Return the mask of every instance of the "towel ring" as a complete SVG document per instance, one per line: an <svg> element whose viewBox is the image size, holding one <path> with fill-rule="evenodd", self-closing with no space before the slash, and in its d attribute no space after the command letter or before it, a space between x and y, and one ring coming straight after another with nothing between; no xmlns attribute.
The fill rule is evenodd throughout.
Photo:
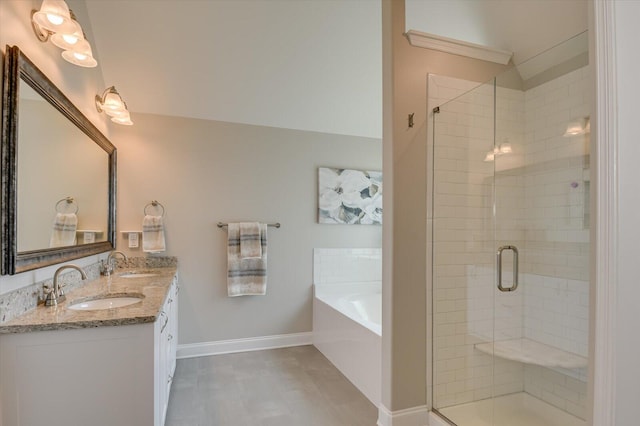
<svg viewBox="0 0 640 426"><path fill-rule="evenodd" d="M147 214L147 208L152 207L156 207L157 209L158 205L162 210L161 216L163 217L165 213L165 210L163 205L159 202L155 200L152 200L150 203L145 206L144 211L143 210L145 217Z"/></svg>
<svg viewBox="0 0 640 426"><path fill-rule="evenodd" d="M67 212L66 212L66 208L62 209L60 207L61 203L66 202L65 207L66 207L71 204L75 204L75 210L72 214L77 214L79 210L79 206L78 205L75 201L73 197L66 197L62 199L61 199L56 203L55 208L56 212L59 213L69 213Z"/></svg>

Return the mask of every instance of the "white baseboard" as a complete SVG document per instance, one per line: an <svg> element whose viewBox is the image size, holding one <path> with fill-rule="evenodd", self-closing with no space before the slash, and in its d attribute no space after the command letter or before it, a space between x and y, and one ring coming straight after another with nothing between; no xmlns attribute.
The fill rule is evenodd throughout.
<svg viewBox="0 0 640 426"><path fill-rule="evenodd" d="M428 425L429 410L426 405L424 406L419 406L401 410L393 411L388 410L383 404L379 404L379 415L377 425L380 426L424 426Z"/></svg>
<svg viewBox="0 0 640 426"><path fill-rule="evenodd" d="M299 333L238 339L178 345L177 350L177 358L180 359L223 354L289 347L308 345L312 345L312 332Z"/></svg>

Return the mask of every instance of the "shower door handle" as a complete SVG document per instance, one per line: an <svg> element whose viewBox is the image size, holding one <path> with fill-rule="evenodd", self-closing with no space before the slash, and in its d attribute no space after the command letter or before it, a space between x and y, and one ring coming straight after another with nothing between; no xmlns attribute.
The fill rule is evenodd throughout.
<svg viewBox="0 0 640 426"><path fill-rule="evenodd" d="M504 292L508 292L515 291L518 286L518 251L517 247L510 245L506 245L500 247L497 251L497 286L500 291ZM513 250L513 283L511 287L502 287L502 252L505 250Z"/></svg>

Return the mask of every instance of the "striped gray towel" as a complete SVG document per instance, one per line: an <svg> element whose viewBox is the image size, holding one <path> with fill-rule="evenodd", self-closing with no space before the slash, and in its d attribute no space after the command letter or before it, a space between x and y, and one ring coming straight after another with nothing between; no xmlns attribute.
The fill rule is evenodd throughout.
<svg viewBox="0 0 640 426"><path fill-rule="evenodd" d="M229 223L228 228L227 263L228 271L227 284L229 297L248 295L265 295L267 282L267 224L260 224L259 229L260 233L261 257L243 258L241 254L240 223Z"/></svg>
<svg viewBox="0 0 640 426"><path fill-rule="evenodd" d="M166 249L164 227L162 216L145 215L143 219L142 228L142 243L144 252L155 253L165 252Z"/></svg>
<svg viewBox="0 0 640 426"><path fill-rule="evenodd" d="M253 258L262 258L262 242L261 227L260 223L254 222L243 222L239 224L240 226L240 255L242 259Z"/></svg>

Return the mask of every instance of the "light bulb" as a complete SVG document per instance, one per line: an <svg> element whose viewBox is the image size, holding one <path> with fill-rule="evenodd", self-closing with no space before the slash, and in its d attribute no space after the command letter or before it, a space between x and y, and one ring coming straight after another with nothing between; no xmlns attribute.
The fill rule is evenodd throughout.
<svg viewBox="0 0 640 426"><path fill-rule="evenodd" d="M64 19L62 16L50 13L47 13L46 16L48 21L53 25L57 26L61 25L64 21Z"/></svg>
<svg viewBox="0 0 640 426"><path fill-rule="evenodd" d="M73 50L65 50L62 54L63 58L67 61L76 65L84 67L93 67L97 66L97 61L93 58L91 48L86 39L81 39L73 48Z"/></svg>
<svg viewBox="0 0 640 426"><path fill-rule="evenodd" d="M133 122L131 121L129 112L125 110L126 111L122 114L111 118L111 121L118 124L125 125L133 125Z"/></svg>
<svg viewBox="0 0 640 426"><path fill-rule="evenodd" d="M71 45L75 44L78 42L79 38L78 36L71 34L65 34L61 36L64 40L64 41Z"/></svg>
<svg viewBox="0 0 640 426"><path fill-rule="evenodd" d="M64 50L69 50L74 51L79 47L77 47L79 42L84 39L83 31L80 25L76 20L71 20L74 27L72 31L58 32L51 36L51 42L58 47Z"/></svg>
<svg viewBox="0 0 640 426"><path fill-rule="evenodd" d="M587 118L582 118L569 122L569 123L563 136L565 137L569 137L573 136L582 135L590 131L590 124L588 116Z"/></svg>
<svg viewBox="0 0 640 426"><path fill-rule="evenodd" d="M565 134L571 136L577 135L581 134L582 130L581 127L577 126L569 126L566 131Z"/></svg>
<svg viewBox="0 0 640 426"><path fill-rule="evenodd" d="M502 144L501 144L499 148L500 153L505 154L510 153L512 152L512 148L510 143L506 142Z"/></svg>
<svg viewBox="0 0 640 426"><path fill-rule="evenodd" d="M103 107L103 111L108 115L111 117L117 118L118 117L122 117L126 115L127 114L127 110L126 109L120 110L115 110L104 108Z"/></svg>

